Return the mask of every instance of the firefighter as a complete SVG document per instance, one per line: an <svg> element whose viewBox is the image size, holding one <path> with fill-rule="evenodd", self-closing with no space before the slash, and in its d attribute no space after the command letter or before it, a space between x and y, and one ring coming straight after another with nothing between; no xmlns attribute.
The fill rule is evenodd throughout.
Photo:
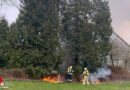
<svg viewBox="0 0 130 90"><path fill-rule="evenodd" d="M88 75L89 77L89 72L87 68L84 68L84 70L82 74L83 78L83 85L88 84L89 86Z"/></svg>
<svg viewBox="0 0 130 90"><path fill-rule="evenodd" d="M69 66L67 70L67 80L68 82L72 82L72 77L73 71L72 66Z"/></svg>

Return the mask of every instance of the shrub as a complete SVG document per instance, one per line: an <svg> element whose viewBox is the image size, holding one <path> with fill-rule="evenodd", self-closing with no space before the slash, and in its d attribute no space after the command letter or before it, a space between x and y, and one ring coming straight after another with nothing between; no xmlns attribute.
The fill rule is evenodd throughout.
<svg viewBox="0 0 130 90"><path fill-rule="evenodd" d="M29 76L29 77L34 79L43 77L44 75L45 77L46 70L45 69L41 67L37 67L29 66L28 68L27 66L26 72Z"/></svg>
<svg viewBox="0 0 130 90"><path fill-rule="evenodd" d="M74 71L74 75L78 76L82 74L83 68L82 70L82 66L78 65L78 67L77 65Z"/></svg>

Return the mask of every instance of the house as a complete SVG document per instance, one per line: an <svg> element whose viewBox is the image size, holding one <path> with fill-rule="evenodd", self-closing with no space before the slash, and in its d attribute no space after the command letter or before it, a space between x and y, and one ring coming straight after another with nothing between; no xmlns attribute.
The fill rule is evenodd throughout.
<svg viewBox="0 0 130 90"><path fill-rule="evenodd" d="M120 67L130 68L130 45L125 41L116 33L113 31L113 33L111 37L112 48L111 53L108 60L108 64L110 65L114 64L112 65L122 66Z"/></svg>

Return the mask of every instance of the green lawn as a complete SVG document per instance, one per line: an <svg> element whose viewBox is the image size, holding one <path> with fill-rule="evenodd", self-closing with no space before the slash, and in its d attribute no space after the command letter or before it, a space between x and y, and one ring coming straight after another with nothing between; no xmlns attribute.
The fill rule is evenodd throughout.
<svg viewBox="0 0 130 90"><path fill-rule="evenodd" d="M92 85L87 85L83 86L82 84L78 83L57 83L57 84L45 82L39 82L23 81L6 81L5 84L7 85L4 85L9 87L7 90L130 90L130 83L116 84L114 83L108 84ZM5 90L7 89L0 89L1 90Z"/></svg>

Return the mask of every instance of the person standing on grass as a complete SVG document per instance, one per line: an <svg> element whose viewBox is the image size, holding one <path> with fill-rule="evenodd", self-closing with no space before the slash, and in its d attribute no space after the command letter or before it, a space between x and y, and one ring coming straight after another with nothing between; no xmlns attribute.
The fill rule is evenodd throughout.
<svg viewBox="0 0 130 90"><path fill-rule="evenodd" d="M89 72L87 68L84 68L84 70L82 74L83 78L83 85L88 84L89 86L88 75L89 77Z"/></svg>
<svg viewBox="0 0 130 90"><path fill-rule="evenodd" d="M67 80L68 82L72 82L72 77L73 71L72 66L69 66L67 69Z"/></svg>

